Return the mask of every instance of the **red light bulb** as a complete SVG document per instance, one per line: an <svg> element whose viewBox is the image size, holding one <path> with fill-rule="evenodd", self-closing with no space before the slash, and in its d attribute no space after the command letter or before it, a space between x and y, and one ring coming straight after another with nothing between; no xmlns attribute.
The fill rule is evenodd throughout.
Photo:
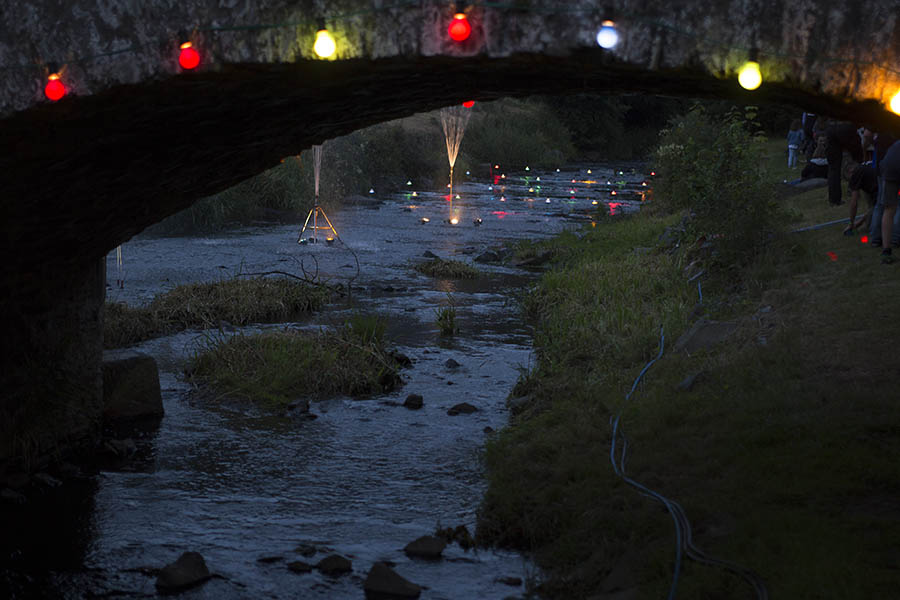
<svg viewBox="0 0 900 600"><path fill-rule="evenodd" d="M466 101L462 103L462 106L466 108L470 108L474 106L474 100L469 100L471 101Z"/></svg>
<svg viewBox="0 0 900 600"><path fill-rule="evenodd" d="M448 34L454 41L461 42L467 40L471 32L471 27L464 13L456 13L448 28Z"/></svg>
<svg viewBox="0 0 900 600"><path fill-rule="evenodd" d="M59 75L54 73L50 75L44 91L47 98L54 102L60 100L65 95L67 90L61 81Z"/></svg>
<svg viewBox="0 0 900 600"><path fill-rule="evenodd" d="M181 50L179 56L179 64L182 69L189 70L196 68L200 62L200 58L199 54L192 46L192 42L185 42L180 46Z"/></svg>

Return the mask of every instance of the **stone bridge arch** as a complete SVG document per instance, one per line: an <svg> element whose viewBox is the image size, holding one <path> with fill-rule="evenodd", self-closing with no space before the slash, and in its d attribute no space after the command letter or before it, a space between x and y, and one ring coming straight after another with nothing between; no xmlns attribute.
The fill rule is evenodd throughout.
<svg viewBox="0 0 900 600"><path fill-rule="evenodd" d="M254 1L250 0L111 2L107 0L31 0L5 6L0 14L0 47L4 76L0 84L0 182L2 214L2 325L5 332L1 413L7 416L42 398L31 387L30 373L48 369L58 374L74 431L94 428L99 402L100 311L104 276L97 259L152 223L278 163L281 158L328 139L374 123L470 99L484 100L537 93L638 92L785 103L900 133L900 118L886 108L900 89L900 3L894 0L848 3L835 0L635 0L546 2L523 0L459 3L473 25L470 39L458 44L446 35L455 8L450 1L416 0ZM752 48L757 48L765 84L753 93L739 89L734 76ZM337 40L336 60L316 60L311 47L321 19ZM605 18L615 19L621 40L611 51L598 48L594 35ZM177 64L178 45L189 39L202 56L199 69L184 73ZM48 74L59 71L69 93L59 102L49 102L42 93Z"/></svg>

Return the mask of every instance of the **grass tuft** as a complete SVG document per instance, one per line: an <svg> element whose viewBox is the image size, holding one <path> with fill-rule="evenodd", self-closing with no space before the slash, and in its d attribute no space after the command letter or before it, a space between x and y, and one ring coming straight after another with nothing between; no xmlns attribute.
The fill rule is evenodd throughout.
<svg viewBox="0 0 900 600"><path fill-rule="evenodd" d="M213 282L182 285L157 296L146 307L130 307L123 303L107 303L104 318L104 344L107 349L131 345L147 339L176 332L188 328L206 328L219 326L223 321L236 326L259 322L275 322L289 320L319 308L327 301L331 293L327 287L290 279L254 278L248 279L237 278Z"/></svg>
<svg viewBox="0 0 900 600"><path fill-rule="evenodd" d="M452 260L445 260L437 258L426 262L419 263L414 266L415 270L426 275L439 278L456 279L474 279L479 277L481 273L478 269L469 264L460 261Z"/></svg>
<svg viewBox="0 0 900 600"><path fill-rule="evenodd" d="M218 397L249 401L271 409L283 409L298 398L323 399L340 395L359 397L390 391L400 384L396 361L385 350L379 334L373 336L373 329L348 326L337 330L312 333L288 329L252 335L239 334L229 337L212 337L206 346L193 357L188 373L191 381L206 388Z"/></svg>

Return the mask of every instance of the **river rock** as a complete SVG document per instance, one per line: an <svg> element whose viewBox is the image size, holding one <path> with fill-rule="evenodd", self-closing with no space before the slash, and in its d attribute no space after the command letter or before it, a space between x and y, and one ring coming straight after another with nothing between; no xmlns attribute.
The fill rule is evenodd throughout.
<svg viewBox="0 0 900 600"><path fill-rule="evenodd" d="M313 545L309 544L299 544L293 551L303 556L308 558L313 556L317 553L317 548Z"/></svg>
<svg viewBox="0 0 900 600"><path fill-rule="evenodd" d="M327 576L338 576L352 571L352 562L348 559L342 556L336 554L332 554L319 561L314 567Z"/></svg>
<svg viewBox="0 0 900 600"><path fill-rule="evenodd" d="M404 578L382 562L376 562L370 570L364 583L364 591L368 600L381 600L419 598L422 588Z"/></svg>
<svg viewBox="0 0 900 600"><path fill-rule="evenodd" d="M433 259L439 259L439 257L435 254L429 250L426 250L423 254L422 256L426 258Z"/></svg>
<svg viewBox="0 0 900 600"><path fill-rule="evenodd" d="M312 571L314 565L301 561L292 561L287 564L288 569L296 573L308 573Z"/></svg>
<svg viewBox="0 0 900 600"><path fill-rule="evenodd" d="M155 360L149 355L131 350L107 350L103 352L102 370L103 380L104 418L110 420L125 420L152 417L161 417L164 413L159 382L158 368Z"/></svg>
<svg viewBox="0 0 900 600"><path fill-rule="evenodd" d="M422 536L406 545L403 551L409 556L413 556L422 558L435 559L440 558L443 551L447 545L445 540L437 537L427 535Z"/></svg>
<svg viewBox="0 0 900 600"><path fill-rule="evenodd" d="M483 263L487 263L500 262L501 258L497 252L492 251L488 250L474 258L474 262Z"/></svg>
<svg viewBox="0 0 900 600"><path fill-rule="evenodd" d="M446 368L453 369L460 367L462 365L456 361L452 358L448 358L446 362L444 363Z"/></svg>
<svg viewBox="0 0 900 600"><path fill-rule="evenodd" d="M160 592L169 593L185 589L202 583L209 579L211 575L201 554L194 552L184 552L175 562L166 566L160 571L156 581L156 587Z"/></svg>
<svg viewBox="0 0 900 600"><path fill-rule="evenodd" d="M412 365L412 361L409 357L404 354L397 351L390 352L390 354L394 361L401 365L403 367L409 367Z"/></svg>
<svg viewBox="0 0 900 600"><path fill-rule="evenodd" d="M455 405L448 410L447 413L450 416L456 416L462 414L470 414L479 410L478 408L468 403L464 402Z"/></svg>
<svg viewBox="0 0 900 600"><path fill-rule="evenodd" d="M414 410L421 409L423 406L423 397L418 394L409 394L403 404L403 406L409 409Z"/></svg>

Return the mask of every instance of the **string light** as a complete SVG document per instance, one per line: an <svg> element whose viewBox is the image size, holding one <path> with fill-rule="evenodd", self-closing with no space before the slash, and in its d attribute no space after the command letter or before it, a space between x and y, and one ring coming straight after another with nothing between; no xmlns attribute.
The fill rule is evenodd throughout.
<svg viewBox="0 0 900 600"><path fill-rule="evenodd" d="M619 36L615 24L612 20L607 19L602 22L601 27L598 32L596 38L597 43L600 47L608 50L614 48L617 44L619 40Z"/></svg>
<svg viewBox="0 0 900 600"><path fill-rule="evenodd" d="M57 73L53 73L48 76L48 81L44 89L45 96L52 101L58 101L65 95L67 91L65 86L60 79L60 75Z"/></svg>
<svg viewBox="0 0 900 600"><path fill-rule="evenodd" d="M453 17L449 26L448 31L450 38L457 42L462 42L469 38L471 31L471 26L469 23L465 14L461 12L457 12Z"/></svg>
<svg viewBox="0 0 900 600"><path fill-rule="evenodd" d="M752 48L749 55L749 59L742 67L738 76L738 81L742 88L753 91L761 85L762 79L759 67L758 58L758 48Z"/></svg>
<svg viewBox="0 0 900 600"><path fill-rule="evenodd" d="M335 54L336 48L336 42L327 30L323 19L319 21L319 26L313 48L315 54L321 58L330 58Z"/></svg>
<svg viewBox="0 0 900 600"><path fill-rule="evenodd" d="M193 49L192 42L188 41L180 45L179 64L183 70L189 70L195 69L200 64L200 56L196 49Z"/></svg>

